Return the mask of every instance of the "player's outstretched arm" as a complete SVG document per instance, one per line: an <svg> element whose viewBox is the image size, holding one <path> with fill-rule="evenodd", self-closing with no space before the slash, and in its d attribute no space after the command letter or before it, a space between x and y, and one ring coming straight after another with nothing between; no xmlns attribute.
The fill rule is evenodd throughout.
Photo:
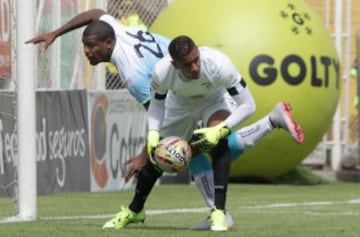
<svg viewBox="0 0 360 237"><path fill-rule="evenodd" d="M39 35L25 42L26 44L30 43L37 44L43 42L44 42L44 49L46 50L54 41L57 37L62 35L68 32L86 25L98 19L103 15L106 13L101 9L91 9L93 10L86 11L79 14L70 20L65 24L59 28L53 31Z"/></svg>

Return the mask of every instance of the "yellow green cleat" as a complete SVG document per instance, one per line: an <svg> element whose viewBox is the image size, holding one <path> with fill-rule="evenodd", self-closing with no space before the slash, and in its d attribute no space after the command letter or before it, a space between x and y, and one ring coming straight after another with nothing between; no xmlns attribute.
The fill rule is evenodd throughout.
<svg viewBox="0 0 360 237"><path fill-rule="evenodd" d="M211 213L210 219L211 221L211 225L210 230L213 231L227 231L228 229L227 225L226 216L224 210L222 210L214 208L212 212Z"/></svg>
<svg viewBox="0 0 360 237"><path fill-rule="evenodd" d="M129 208L121 207L121 211L117 213L115 217L105 223L102 228L104 229L111 228L117 229L121 229L125 228L128 224L133 223L143 223L145 220L145 213L143 210L138 213L132 212Z"/></svg>

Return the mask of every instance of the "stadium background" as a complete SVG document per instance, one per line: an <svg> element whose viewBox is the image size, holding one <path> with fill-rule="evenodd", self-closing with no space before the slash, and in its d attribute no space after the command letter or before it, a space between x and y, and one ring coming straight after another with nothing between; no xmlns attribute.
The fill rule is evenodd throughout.
<svg viewBox="0 0 360 237"><path fill-rule="evenodd" d="M107 171L101 162L93 163L91 172L100 176L91 176L93 182L82 183L81 179L78 174L89 176L89 172L80 167L90 166L84 157L94 154L99 155L104 148L100 145L99 150L94 151L92 146L81 146L82 140L86 140L91 135L92 129L87 134L86 129L89 125L86 118L93 116L101 121L104 110L112 111L112 120L115 121L114 117L121 117L125 110L131 113L138 113L139 109L138 105L125 95L119 99L117 94L110 91L122 88L121 80L110 66L91 67L83 57L81 41L81 31L77 31L72 34L65 35L45 53L38 49L38 63L36 87L42 91L38 96L38 104L45 104L41 108L51 108L45 111L38 111L39 114L45 113L44 117L49 116L47 120L53 122L38 121L39 136L37 139L41 142L43 138L41 131L47 130L59 137L65 134L72 137L73 144L69 150L57 152L57 148L63 146L59 143L38 148L54 153L47 159L43 152L40 156L40 164L46 172L39 173L37 177L48 177L41 180L47 180L40 192L45 193L60 191L87 190L102 190L107 184L109 188L117 187L126 188L127 186L119 181L119 175L125 170L118 170L121 160L116 160L114 168L111 172L113 176L111 180L105 175ZM17 18L13 13L15 1L6 0L1 2L1 14L6 17L1 18L2 32L0 44L1 55L0 66L1 87L5 92L1 95L4 102L1 109L3 115L10 114L10 116L3 116L3 137L4 144L2 158L4 164L0 168L0 180L5 183L0 191L0 194L13 195L13 180L16 180L16 165L13 161L16 154L16 142L14 136L16 132L16 114L14 108L16 104L14 89L16 92L16 50L13 45L17 33L13 30ZM42 0L38 2L36 21L36 31L39 33L51 30L57 25L64 23L76 14L87 9L98 7L105 9L115 17L124 16L126 12L133 12L132 19L119 19L131 24L149 27L163 8L167 6L168 2L164 0L84 1L69 0L59 1ZM73 102L69 98L83 98L85 90L94 90L88 106L97 110L89 116L84 105L79 105L82 114L68 121L63 116L57 115L60 111L55 111L53 104L47 105L47 97L56 98L57 101L51 103L64 105L60 110L67 108L66 104L73 106ZM308 0L307 2L322 16L330 31L333 32L334 24L334 1L318 0ZM139 131L122 131L132 137L127 142L131 144L129 150L125 151L128 155L134 153L144 142L142 135L145 130L143 117L139 116ZM350 56L351 62L355 57L355 45L354 38L356 26L360 21L360 0L352 0L351 32L350 36L351 46ZM357 139L358 122L357 117L357 110L350 102L349 143L355 143ZM350 98L352 102L356 95L356 80L350 80ZM119 130L121 123L125 122L125 118L119 122L114 122ZM70 127L75 122L80 129ZM129 106L124 109L121 105L126 102ZM79 117L83 117L82 121L75 121ZM95 92L108 89L108 92ZM94 181L97 186L90 186ZM350 69L343 66L342 70ZM326 165L326 160L321 164ZM117 145L121 146L121 142Z"/></svg>

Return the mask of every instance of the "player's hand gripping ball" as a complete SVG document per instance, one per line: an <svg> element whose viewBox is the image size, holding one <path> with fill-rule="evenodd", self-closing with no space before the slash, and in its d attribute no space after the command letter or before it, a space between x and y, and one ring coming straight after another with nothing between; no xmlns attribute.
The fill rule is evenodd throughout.
<svg viewBox="0 0 360 237"><path fill-rule="evenodd" d="M153 160L158 167L165 172L172 173L184 171L188 167L192 155L191 153L191 149L187 141L175 136L171 136L162 139L157 146L154 152Z"/></svg>

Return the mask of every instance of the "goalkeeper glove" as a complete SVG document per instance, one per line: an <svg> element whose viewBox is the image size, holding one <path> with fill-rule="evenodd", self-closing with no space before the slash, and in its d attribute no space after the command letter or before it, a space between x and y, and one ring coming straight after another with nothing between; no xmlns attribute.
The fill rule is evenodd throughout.
<svg viewBox="0 0 360 237"><path fill-rule="evenodd" d="M225 137L231 133L231 131L226 125L223 121L215 126L206 128L196 129L193 134L193 138L191 144L191 145L195 147L200 151L208 151L218 144L218 143L220 139Z"/></svg>
<svg viewBox="0 0 360 237"><path fill-rule="evenodd" d="M153 152L160 140L160 136L158 131L156 130L150 130L148 131L147 140L147 151L152 162L152 154Z"/></svg>

